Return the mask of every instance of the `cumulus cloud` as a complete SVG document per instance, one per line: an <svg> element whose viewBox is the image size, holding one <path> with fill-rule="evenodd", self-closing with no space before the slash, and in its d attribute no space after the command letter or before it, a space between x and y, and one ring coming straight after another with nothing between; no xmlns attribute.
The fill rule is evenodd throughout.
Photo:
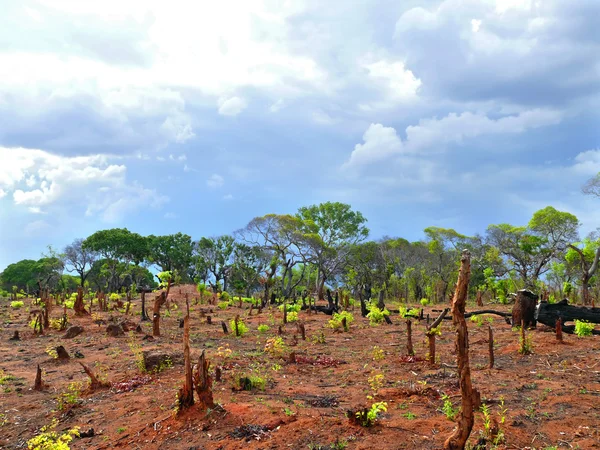
<svg viewBox="0 0 600 450"><path fill-rule="evenodd" d="M129 213L133 212L144 205L158 206L168 200L155 191L128 181L126 175L127 169L125 165L111 163L111 159L120 159L111 156L101 154L85 156L63 156L37 149L13 148L0 147L0 159L7 164L0 165L0 186L12 194L14 204L19 207L26 207L30 213L38 214L53 208L86 208L86 214L93 216L97 215L107 222L116 222Z"/></svg>
<svg viewBox="0 0 600 450"><path fill-rule="evenodd" d="M247 106L247 102L242 98L235 96L220 100L219 105L218 111L220 115L229 116L235 116L241 113Z"/></svg>
<svg viewBox="0 0 600 450"><path fill-rule="evenodd" d="M398 136L394 128L386 127L381 124L371 124L363 136L363 143L357 144L351 154L349 159L342 167L347 168L364 166L400 155L424 155L428 153L442 151L447 143L459 143L466 139L488 134L510 134L521 133L529 129L552 125L559 123L562 115L556 111L536 109L518 114L492 119L481 113L466 112L461 114L452 113L440 119L434 118L421 120L418 125L410 125L405 130L406 138L403 142Z"/></svg>
<svg viewBox="0 0 600 450"><path fill-rule="evenodd" d="M208 179L206 183L209 188L214 189L221 187L224 185L224 178L220 175L216 174L212 174Z"/></svg>

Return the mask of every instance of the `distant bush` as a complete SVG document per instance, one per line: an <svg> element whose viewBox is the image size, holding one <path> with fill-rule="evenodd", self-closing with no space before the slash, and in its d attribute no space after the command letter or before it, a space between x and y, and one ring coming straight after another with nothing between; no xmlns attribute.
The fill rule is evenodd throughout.
<svg viewBox="0 0 600 450"><path fill-rule="evenodd" d="M294 322L298 321L298 313L294 311L292 311L287 313L287 322Z"/></svg>
<svg viewBox="0 0 600 450"><path fill-rule="evenodd" d="M328 322L330 327L335 330L343 328L343 321L344 317L346 320L346 329L343 331L348 331L350 325L354 320L354 316L350 312L346 311L341 311L343 312L333 314L332 319Z"/></svg>
<svg viewBox="0 0 600 450"><path fill-rule="evenodd" d="M221 300L226 302L230 300L231 297L230 296L228 292L224 291L220 293L220 296Z"/></svg>
<svg viewBox="0 0 600 450"><path fill-rule="evenodd" d="M426 306L430 304L430 303L429 299L425 298L422 298L420 301L420 302L422 306Z"/></svg>
<svg viewBox="0 0 600 450"><path fill-rule="evenodd" d="M235 336L242 337L246 332L250 331L249 330L247 326L241 318L237 320L237 334L236 331L236 323L235 318L230 320L230 327L232 331L237 335Z"/></svg>
<svg viewBox="0 0 600 450"><path fill-rule="evenodd" d="M258 326L258 329L259 333L264 333L270 330L270 328L269 326L265 324L262 324Z"/></svg>
<svg viewBox="0 0 600 450"><path fill-rule="evenodd" d="M226 310L228 308L229 304L229 302L227 301L223 301L218 303L218 307L223 310Z"/></svg>
<svg viewBox="0 0 600 450"><path fill-rule="evenodd" d="M15 309L19 309L23 307L24 306L24 302L19 300L15 301L13 301L10 303L11 307Z"/></svg>
<svg viewBox="0 0 600 450"><path fill-rule="evenodd" d="M301 309L301 305L299 304L285 304L286 309L288 313L293 312L299 312ZM279 308L279 310L283 312L284 305L280 305Z"/></svg>
<svg viewBox="0 0 600 450"><path fill-rule="evenodd" d="M111 293L109 296L109 300L113 302L116 302L121 300L121 295L117 293Z"/></svg>

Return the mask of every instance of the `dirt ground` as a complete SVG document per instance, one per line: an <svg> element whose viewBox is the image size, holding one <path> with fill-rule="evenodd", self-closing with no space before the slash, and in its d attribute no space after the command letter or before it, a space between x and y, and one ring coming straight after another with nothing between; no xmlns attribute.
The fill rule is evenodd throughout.
<svg viewBox="0 0 600 450"><path fill-rule="evenodd" d="M73 439L72 449L403 449L439 449L455 425L442 411L446 394L456 410L461 404L455 368L454 337L451 321L445 321L437 341L438 360L434 366L424 361L428 350L424 322L413 321L414 358L406 357L406 321L392 314L392 325L371 326L356 307L349 332L336 332L328 326L329 315L300 312L299 317L305 324L307 341L302 340L294 323L286 325L281 336L286 345L280 355L264 351L267 339L275 337L283 315L276 307L248 317L249 305L231 306L226 310L204 304L194 305L194 286L173 287L170 317L162 316L160 337L151 340L152 322L141 322L142 332L133 331L114 338L105 334L110 318L124 319L120 312L103 312L84 317L70 317L70 325L81 325L85 332L72 339L63 339L64 332L51 330L37 337L27 325L29 300L18 311L7 305L1 305L0 366L0 449L27 449L27 442L56 417L58 433L78 425L83 433L93 428L94 436ZM557 343L553 330L528 331L533 354L519 355L519 332L511 329L500 316L483 315L480 324L469 321L470 354L473 383L488 407L489 429L498 429L505 438L495 447L489 442L487 448L511 449L600 448L600 363L597 336L585 338L564 334L564 344ZM194 408L175 416L176 394L183 382L183 366L176 357L159 372L143 373L139 369L140 351L181 352L183 331L178 322L184 313L186 293L191 303L191 358L195 362L204 348L213 367L222 366L222 380L214 383L214 399L220 406L206 412ZM349 423L346 413L369 406L374 402L387 402L387 410L371 428ZM239 314L250 329L242 338L223 334L221 323ZM89 381L79 362L84 363L112 386L90 392L86 388ZM470 442L473 446L481 436L488 435L483 414L478 411ZM492 322L495 344L495 367L488 370L488 317ZM239 377L251 375L265 384L251 391L239 390ZM64 363L52 358L46 351L62 344L73 358ZM37 364L43 369L44 391L33 390ZM129 319L139 323L139 299ZM425 308L434 318L439 305ZM508 311L510 306L492 305L492 309ZM23 340L9 340L18 329ZM62 309L54 306L53 317L60 317ZM295 352L297 363L289 363L290 352ZM261 334L257 328L261 324L271 328ZM200 309L213 318L210 325ZM154 295L149 294L149 312Z"/></svg>

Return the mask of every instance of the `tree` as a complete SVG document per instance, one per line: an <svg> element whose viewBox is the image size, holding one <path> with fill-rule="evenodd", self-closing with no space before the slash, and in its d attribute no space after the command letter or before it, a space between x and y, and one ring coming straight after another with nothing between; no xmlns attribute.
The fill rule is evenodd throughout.
<svg viewBox="0 0 600 450"><path fill-rule="evenodd" d="M539 279L549 268L549 263L564 251L569 243L577 240L577 232L579 225L578 219L572 214L565 212L561 212L549 206L536 212L526 227L516 227L508 224L490 225L487 230L488 242L497 247L499 251L508 261L517 272L526 286L535 287Z"/></svg>
<svg viewBox="0 0 600 450"><path fill-rule="evenodd" d="M149 253L148 240L137 233L133 233L125 228L115 228L113 229L99 231L93 234L83 241L82 248L96 252L103 257L104 269L108 270L108 291L116 291L120 285L121 278L129 268L130 264L138 265L146 259Z"/></svg>
<svg viewBox="0 0 600 450"><path fill-rule="evenodd" d="M268 214L251 220L245 228L237 231L236 234L240 240L253 246L259 246L271 254L275 259L274 263L276 267L280 267L281 281L281 293L284 298L289 298L297 285L302 281L302 277L293 279L293 268L299 264L304 263L306 259L303 253L302 236L300 230L302 222L299 218L291 215ZM267 271L267 278L264 285L269 288L273 283L273 278L278 270ZM268 297L268 288L264 294ZM302 264L301 271L306 267Z"/></svg>
<svg viewBox="0 0 600 450"><path fill-rule="evenodd" d="M5 269L0 275L0 279L2 284L2 288L9 291L15 286L20 290L24 290L35 289L37 283L36 274L37 261L33 260L25 259L9 265Z"/></svg>
<svg viewBox="0 0 600 450"><path fill-rule="evenodd" d="M600 198L600 172L591 178L584 184L582 188L582 192L587 195L592 195Z"/></svg>
<svg viewBox="0 0 600 450"><path fill-rule="evenodd" d="M269 251L258 246L251 246L244 244L237 244L234 253L234 258L232 267L231 284L237 292L244 292L246 297L250 297L251 291L256 289L260 286L259 279L271 260L272 256Z"/></svg>
<svg viewBox="0 0 600 450"><path fill-rule="evenodd" d="M75 239L73 243L65 247L64 251L64 255L67 271L71 272L75 272L79 275L80 281L80 286L83 287L90 270L97 258L97 253L89 248L84 247L83 243L83 239Z"/></svg>
<svg viewBox="0 0 600 450"><path fill-rule="evenodd" d="M204 267L214 279L209 281L215 293L220 289L221 281L223 279L223 290L227 290L227 284L232 262L233 253L235 248L235 241L233 237L229 235L223 235L218 237L202 238L196 243L195 248L196 266Z"/></svg>
<svg viewBox="0 0 600 450"><path fill-rule="evenodd" d="M567 252L565 258L568 263L579 266L582 292L583 303L587 305L591 303L589 288L590 281L595 274L598 268L600 256L600 241L594 241L590 238L586 238L580 243L574 245L570 244Z"/></svg>
<svg viewBox="0 0 600 450"><path fill-rule="evenodd" d="M350 205L337 202L327 202L315 205L300 208L296 216L302 221L300 226L308 257L318 268L318 277L319 283L317 289L319 299L324 299L324 283L340 270L352 246L367 238L369 231L365 225L367 221L361 213L353 211Z"/></svg>
<svg viewBox="0 0 600 450"><path fill-rule="evenodd" d="M176 270L185 282L190 281L190 267L192 263L193 249L193 242L190 236L179 232L175 234L160 236L151 235L147 237L148 242L149 256L148 258L151 263L157 265L161 271L171 271Z"/></svg>

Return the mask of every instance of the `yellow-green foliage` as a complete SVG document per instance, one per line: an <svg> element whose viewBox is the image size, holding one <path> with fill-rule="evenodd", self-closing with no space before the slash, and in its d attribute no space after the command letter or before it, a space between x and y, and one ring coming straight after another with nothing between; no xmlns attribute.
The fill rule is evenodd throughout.
<svg viewBox="0 0 600 450"><path fill-rule="evenodd" d="M580 337L584 337L591 336L594 329L595 325L586 321L574 320L575 326L575 334Z"/></svg>
<svg viewBox="0 0 600 450"><path fill-rule="evenodd" d="M285 304L286 310L288 313L293 312L299 312L301 309L301 305L299 304ZM279 310L283 312L284 305L280 305L279 308Z"/></svg>
<svg viewBox="0 0 600 450"><path fill-rule="evenodd" d="M342 322L345 317L346 321L346 329L343 331L348 331L350 324L354 321L354 317L349 311L343 311L339 313L334 313L331 320L329 320L329 327L333 329L339 329L343 326Z"/></svg>
<svg viewBox="0 0 600 450"><path fill-rule="evenodd" d="M265 324L262 324L258 326L258 329L259 333L264 333L268 331L269 331L270 327L269 326Z"/></svg>
<svg viewBox="0 0 600 450"><path fill-rule="evenodd" d="M19 300L15 301L13 301L10 303L11 307L15 309L19 309L23 307L24 306L24 302Z"/></svg>
<svg viewBox="0 0 600 450"><path fill-rule="evenodd" d="M54 418L51 424L43 427L40 434L27 441L28 449L31 450L70 450L69 444L73 439L75 437L79 437L79 427L74 427L61 434L60 434L52 430L58 425L58 419Z"/></svg>
<svg viewBox="0 0 600 450"><path fill-rule="evenodd" d="M384 317L389 316L390 312L386 309L382 310L380 310L377 306L373 305L370 308L370 312L366 315L369 319L370 323L370 325L377 325L381 323L385 320Z"/></svg>
<svg viewBox="0 0 600 450"><path fill-rule="evenodd" d="M298 313L294 311L292 311L287 313L287 322L294 322L298 321Z"/></svg>
<svg viewBox="0 0 600 450"><path fill-rule="evenodd" d="M286 349L285 343L281 337L275 337L267 339L264 349L265 352L269 353L274 356L282 356Z"/></svg>
<svg viewBox="0 0 600 450"><path fill-rule="evenodd" d="M223 301L218 303L218 307L223 310L226 310L228 308L229 304L229 302L227 301Z"/></svg>
<svg viewBox="0 0 600 450"><path fill-rule="evenodd" d="M236 323L235 318L230 320L230 327L233 332L238 336L240 337L244 335L245 333L249 331L249 329L241 318L237 320L237 333L236 330Z"/></svg>

